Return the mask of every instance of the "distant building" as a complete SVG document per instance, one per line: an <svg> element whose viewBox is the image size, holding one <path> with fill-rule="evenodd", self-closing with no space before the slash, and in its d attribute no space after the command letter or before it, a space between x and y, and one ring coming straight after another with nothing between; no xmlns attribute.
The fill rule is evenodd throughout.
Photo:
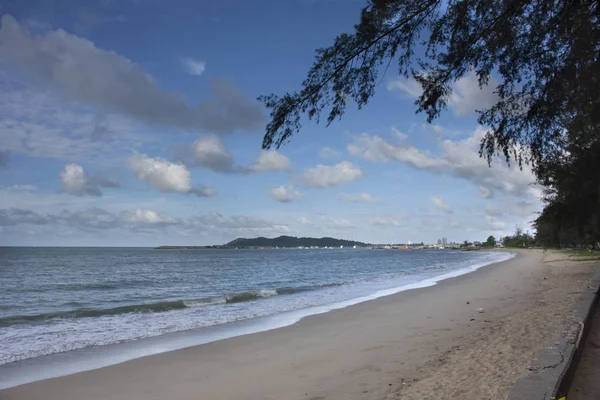
<svg viewBox="0 0 600 400"><path fill-rule="evenodd" d="M410 239L407 244L410 245L412 245L412 241Z"/></svg>
<svg viewBox="0 0 600 400"><path fill-rule="evenodd" d="M442 240L440 239L438 239L437 244L440 245L442 244Z"/></svg>
<svg viewBox="0 0 600 400"><path fill-rule="evenodd" d="M444 237L441 239L441 243L444 247L445 246L448 244L447 239L448 238Z"/></svg>

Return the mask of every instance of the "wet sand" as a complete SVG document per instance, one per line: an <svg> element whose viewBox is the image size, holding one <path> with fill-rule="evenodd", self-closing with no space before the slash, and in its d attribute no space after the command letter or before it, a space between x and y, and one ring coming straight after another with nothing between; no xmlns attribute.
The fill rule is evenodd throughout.
<svg viewBox="0 0 600 400"><path fill-rule="evenodd" d="M540 251L523 251L514 259L483 268L475 272L441 282L435 286L412 290L319 315L310 316L292 326L137 359L100 369L32 383L0 391L1 400L41 399L72 400L92 399L171 400L196 399L432 399L452 398L471 399L502 399L519 376L524 375L538 348L546 343L555 331L563 326L572 303L593 273L592 264L570 262L558 253L544 254Z"/></svg>

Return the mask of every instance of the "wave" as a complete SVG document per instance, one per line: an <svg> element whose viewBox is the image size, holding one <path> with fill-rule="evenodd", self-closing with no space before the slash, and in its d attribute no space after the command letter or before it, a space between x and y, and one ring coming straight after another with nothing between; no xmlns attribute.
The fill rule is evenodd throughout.
<svg viewBox="0 0 600 400"><path fill-rule="evenodd" d="M401 272L399 273L387 274L379 276L370 276L340 281L319 284L316 288L327 288L348 285L363 283L375 282L395 279L402 278L406 277L407 273L405 272Z"/></svg>
<svg viewBox="0 0 600 400"><path fill-rule="evenodd" d="M7 326L19 324L41 322L54 319L99 317L111 315L130 313L138 313L161 312L185 308L187 307L183 301L168 301L146 304L130 305L105 309L84 309L72 310L60 312L31 315L19 315L7 317L0 319L0 326Z"/></svg>
<svg viewBox="0 0 600 400"><path fill-rule="evenodd" d="M31 324L42 323L52 320L65 319L92 318L131 313L159 313L188 308L219 305L239 303L259 300L279 295L288 295L346 285L370 280L365 278L320 284L314 286L284 287L273 289L265 289L254 291L247 291L219 296L195 299L178 300L136 304L102 309L84 308L84 303L76 302L67 302L62 305L75 308L71 310L38 314L22 315L16 315L0 318L0 327L5 327L22 324Z"/></svg>
<svg viewBox="0 0 600 400"><path fill-rule="evenodd" d="M319 286L305 286L301 287L287 287L277 288L276 290L277 294L282 295L293 294L310 291L317 290Z"/></svg>
<svg viewBox="0 0 600 400"><path fill-rule="evenodd" d="M84 304L75 302L65 303L63 306L78 307L71 310L58 312L28 315L16 315L0 318L0 328L14 325L43 323L51 320L62 319L92 318L131 313L159 313L189 308L231 304L255 301L281 295L291 295L299 293L367 282L394 279L406 276L406 272L400 273L375 277L364 277L347 280L317 284L313 286L285 287L252 291L247 291L219 296L195 299L164 301L153 303L145 303L100 309L82 308ZM421 272L443 271L447 267L438 264L424 268ZM92 286L96 288L105 288L113 283L100 283Z"/></svg>
<svg viewBox="0 0 600 400"><path fill-rule="evenodd" d="M46 321L57 319L66 319L99 317L122 314L133 313L156 313L188 308L253 301L278 295L288 295L306 291L315 290L317 287L285 287L274 289L266 289L255 291L248 291L221 296L205 298L185 300L165 301L153 303L147 303L123 306L104 309L79 309L59 312L30 315L18 315L0 318L0 327L22 324L42 323ZM74 302L66 304L74 306L79 305L79 303Z"/></svg>
<svg viewBox="0 0 600 400"><path fill-rule="evenodd" d="M274 290L264 289L266 290L262 290L255 292L244 292L236 294L230 295L225 296L226 303L235 303L248 301L257 300L261 298L266 298L278 295L279 294L276 289Z"/></svg>

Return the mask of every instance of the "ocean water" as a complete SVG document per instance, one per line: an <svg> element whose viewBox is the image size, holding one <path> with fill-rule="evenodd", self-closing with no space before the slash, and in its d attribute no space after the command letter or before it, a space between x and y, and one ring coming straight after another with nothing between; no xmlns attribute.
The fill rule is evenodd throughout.
<svg viewBox="0 0 600 400"><path fill-rule="evenodd" d="M253 331L270 329L292 323L304 316L323 312L411 288L431 285L440 280L472 271L485 265L510 258L508 253L468 252L445 250L303 249L237 250L159 250L146 248L0 248L0 365L73 350L133 341L183 331L192 332L198 343L202 342L202 334L217 326L221 337L234 336L235 321L263 321L262 325L255 325Z"/></svg>

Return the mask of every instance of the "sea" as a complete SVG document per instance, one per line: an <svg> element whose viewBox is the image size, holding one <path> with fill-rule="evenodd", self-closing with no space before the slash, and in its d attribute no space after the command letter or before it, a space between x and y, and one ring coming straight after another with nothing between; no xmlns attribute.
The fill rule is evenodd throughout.
<svg viewBox="0 0 600 400"><path fill-rule="evenodd" d="M231 337L290 325L307 316L326 312L410 289L434 285L439 281L464 274L493 263L514 257L512 253L431 249L398 250L359 248L312 249L191 249L160 250L149 248L0 248L0 389L32 381L105 366L144 356Z"/></svg>

